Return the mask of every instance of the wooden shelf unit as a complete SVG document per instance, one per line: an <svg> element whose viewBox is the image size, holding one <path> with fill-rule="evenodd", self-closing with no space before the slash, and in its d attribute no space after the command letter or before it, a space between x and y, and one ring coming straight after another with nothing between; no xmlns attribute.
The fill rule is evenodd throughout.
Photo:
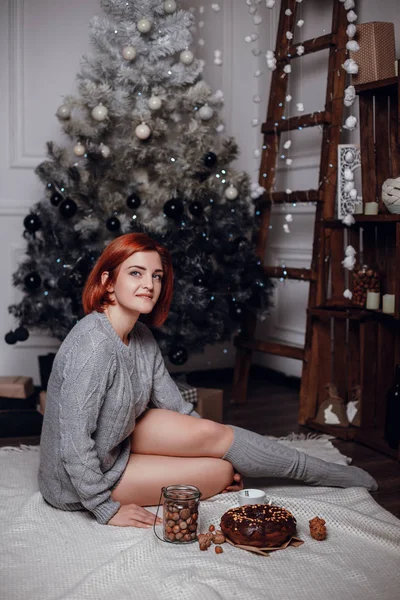
<svg viewBox="0 0 400 600"><path fill-rule="evenodd" d="M324 218L321 223L324 249L322 264L323 274L316 304L307 311L314 324L309 381L307 391L300 404L299 422L319 431L332 434L339 438L355 440L400 461L400 450L391 449L384 438L387 393L393 384L396 364L400 364L400 214L389 214L381 199L382 184L386 179L400 176L400 143L399 77L356 86L359 99L363 202L379 202L379 215L354 215L356 223L349 228L336 218ZM395 294L395 313L390 315L356 306L342 295L346 289L353 289L354 273L343 268L344 251L349 244L355 248L357 262L374 266L380 274L380 294ZM334 381L341 397L348 400L352 389L357 385L361 386L361 426L344 428L317 424L315 418L319 406L326 398L325 385Z"/></svg>

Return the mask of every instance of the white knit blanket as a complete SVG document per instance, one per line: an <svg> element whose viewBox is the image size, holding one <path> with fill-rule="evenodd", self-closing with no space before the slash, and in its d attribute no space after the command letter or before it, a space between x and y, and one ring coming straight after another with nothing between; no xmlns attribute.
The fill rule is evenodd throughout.
<svg viewBox="0 0 400 600"><path fill-rule="evenodd" d="M268 558L225 545L223 554L217 556L212 548L205 552L200 551L197 543L184 546L171 545L158 540L152 530L113 527L99 524L85 512L64 512L46 505L38 491L37 480L39 452L32 447L23 446L19 449L0 449L0 598L8 600L229 600L233 598L248 600L398 600L400 596L400 521L379 506L363 488L340 489L291 486L268 488L268 495L295 515L298 522L298 534L305 542L302 546L272 553ZM212 522L217 526L223 513L236 504L237 493L217 495L201 504L201 529L205 531ZM309 536L308 520L317 515L327 520L328 538L322 542L315 541ZM307 443L316 451L317 446L332 447L325 435L318 443ZM333 453L328 458L334 461L348 462L342 455Z"/></svg>

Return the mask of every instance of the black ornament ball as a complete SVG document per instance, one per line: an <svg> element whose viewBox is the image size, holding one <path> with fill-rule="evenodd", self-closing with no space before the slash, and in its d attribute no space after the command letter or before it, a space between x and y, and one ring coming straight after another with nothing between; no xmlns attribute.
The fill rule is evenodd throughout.
<svg viewBox="0 0 400 600"><path fill-rule="evenodd" d="M178 220L182 215L184 211L184 207L182 201L178 199L173 198L173 199L167 201L164 205L163 209L166 216L173 219Z"/></svg>
<svg viewBox="0 0 400 600"><path fill-rule="evenodd" d="M77 287L78 288L83 286L85 280L83 275L80 271L76 270L73 270L69 275L69 280L71 283L73 287Z"/></svg>
<svg viewBox="0 0 400 600"><path fill-rule="evenodd" d="M141 201L140 197L136 194L132 194L128 196L126 203L129 209L136 209L140 207L141 203Z"/></svg>
<svg viewBox="0 0 400 600"><path fill-rule="evenodd" d="M194 201L189 204L189 211L192 215L196 217L200 217L203 213L203 207L201 203L197 201Z"/></svg>
<svg viewBox="0 0 400 600"><path fill-rule="evenodd" d="M51 204L56 207L60 204L63 199L63 197L60 193L56 192L55 192L51 195L50 200Z"/></svg>
<svg viewBox="0 0 400 600"><path fill-rule="evenodd" d="M171 350L168 355L170 362L175 365L180 366L184 364L185 364L188 359L188 355L186 349L180 346L176 346L171 349Z"/></svg>
<svg viewBox="0 0 400 600"><path fill-rule="evenodd" d="M14 334L17 340L18 341L22 342L27 340L29 337L29 332L25 327L21 326L15 330Z"/></svg>
<svg viewBox="0 0 400 600"><path fill-rule="evenodd" d="M58 279L57 284L59 289L64 293L68 293L70 292L72 288L72 284L68 276L64 275L63 275Z"/></svg>
<svg viewBox="0 0 400 600"><path fill-rule="evenodd" d="M59 210L62 216L66 218L71 218L76 214L77 210L77 206L75 202L71 199L70 198L66 198L59 206Z"/></svg>
<svg viewBox="0 0 400 600"><path fill-rule="evenodd" d="M31 291L37 289L41 284L41 279L40 275L36 272L31 272L26 275L24 279L24 284L27 289Z"/></svg>
<svg viewBox="0 0 400 600"><path fill-rule="evenodd" d="M41 228L41 222L39 216L33 213L27 215L24 220L23 222L25 229L31 233L35 233L37 231Z"/></svg>
<svg viewBox="0 0 400 600"><path fill-rule="evenodd" d="M198 309L194 307L189 307L187 311L187 313L190 319L193 323L194 325L200 328L207 327L208 325L207 315Z"/></svg>
<svg viewBox="0 0 400 600"><path fill-rule="evenodd" d="M5 335L5 342L10 345L13 345L18 341L16 337L15 332L11 331Z"/></svg>
<svg viewBox="0 0 400 600"><path fill-rule="evenodd" d="M222 242L221 247L223 254L230 256L232 256L237 250L237 246L233 240L226 240Z"/></svg>
<svg viewBox="0 0 400 600"><path fill-rule="evenodd" d="M118 218L114 217L110 217L106 222L106 226L109 231L116 231L120 229L121 224Z"/></svg>
<svg viewBox="0 0 400 600"><path fill-rule="evenodd" d="M229 309L229 313L232 320L237 321L241 321L244 315L244 310L245 308L243 304L239 302L232 302Z"/></svg>
<svg viewBox="0 0 400 600"><path fill-rule="evenodd" d="M213 152L209 152L204 155L203 160L205 166L211 168L215 166L217 162L217 155Z"/></svg>

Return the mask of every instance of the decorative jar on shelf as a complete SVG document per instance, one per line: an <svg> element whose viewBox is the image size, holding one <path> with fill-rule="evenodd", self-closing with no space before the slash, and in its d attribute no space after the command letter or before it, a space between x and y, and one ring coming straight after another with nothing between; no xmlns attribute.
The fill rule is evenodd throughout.
<svg viewBox="0 0 400 600"><path fill-rule="evenodd" d="M352 274L353 280L353 292L352 303L358 307L375 309L379 308L380 292L380 286L379 273L377 269L374 265L363 264L355 266Z"/></svg>

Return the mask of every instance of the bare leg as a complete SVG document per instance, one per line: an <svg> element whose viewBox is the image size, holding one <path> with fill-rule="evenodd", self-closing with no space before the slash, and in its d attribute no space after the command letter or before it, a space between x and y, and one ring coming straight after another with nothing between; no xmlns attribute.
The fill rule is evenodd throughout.
<svg viewBox="0 0 400 600"><path fill-rule="evenodd" d="M232 481L234 472L231 464L227 461L215 458L187 458L151 455L131 454L128 464L120 482L112 493L113 500L118 501L123 505L133 503L142 506L149 506L158 504L162 487L175 484L187 484L196 486L202 493L202 499L212 496L220 492Z"/></svg>
<svg viewBox="0 0 400 600"><path fill-rule="evenodd" d="M371 490L377 490L376 481L366 472L356 467L334 464L312 457L255 433L235 426L226 426L208 420L198 419L162 409L154 409L146 412L137 424L132 435L132 452L140 454L149 454L165 456L196 457L209 457L222 458L231 463L236 471L247 477L288 477L315 485L343 487L361 486Z"/></svg>
<svg viewBox="0 0 400 600"><path fill-rule="evenodd" d="M210 420L200 419L163 409L150 409L138 420L131 436L131 453L179 457L208 457L221 458L229 448L233 440L233 432L230 426L220 424Z"/></svg>

